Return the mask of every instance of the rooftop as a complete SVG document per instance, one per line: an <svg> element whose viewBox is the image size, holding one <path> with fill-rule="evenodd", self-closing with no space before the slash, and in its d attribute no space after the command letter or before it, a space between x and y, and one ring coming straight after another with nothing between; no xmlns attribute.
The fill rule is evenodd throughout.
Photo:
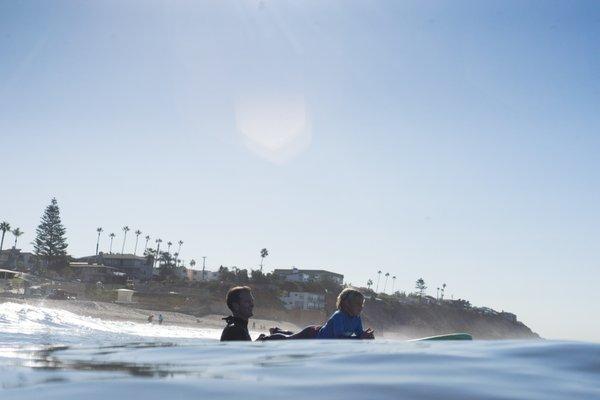
<svg viewBox="0 0 600 400"><path fill-rule="evenodd" d="M342 278L343 278L343 274L341 274L329 271L322 269L307 269L292 268L288 269L276 269L272 272L275 274L282 273L295 273L316 274L324 273L336 276Z"/></svg>
<svg viewBox="0 0 600 400"><path fill-rule="evenodd" d="M72 262L68 265L72 268L100 268L104 269L117 270L117 268L106 266L102 264L89 264L85 262Z"/></svg>
<svg viewBox="0 0 600 400"><path fill-rule="evenodd" d="M139 256L131 254L121 254L115 253L111 254L107 253L100 253L100 254L96 256L97 255L88 256L80 258L81 259L93 259L97 257L105 259L131 259L146 260L147 257L143 256Z"/></svg>

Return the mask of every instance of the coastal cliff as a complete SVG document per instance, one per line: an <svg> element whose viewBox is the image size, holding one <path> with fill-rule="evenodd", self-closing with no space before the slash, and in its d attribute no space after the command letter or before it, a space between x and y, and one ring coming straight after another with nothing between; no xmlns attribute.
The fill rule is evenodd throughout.
<svg viewBox="0 0 600 400"><path fill-rule="evenodd" d="M363 325L372 327L380 332L380 336L389 337L399 336L405 338L412 338L429 336L454 332L464 332L469 333L476 339L540 339L539 335L535 333L523 323L513 318L511 314L505 313L482 312L481 309L471 308L466 308L451 302L444 302L424 304L416 303L387 302L382 300L367 300L363 314Z"/></svg>
<svg viewBox="0 0 600 400"><path fill-rule="evenodd" d="M498 313L485 308L467 308L460 304L451 301L423 303L408 303L387 299L372 298L366 300L362 315L363 326L375 329L377 337L389 338L410 339L457 332L463 332L471 334L474 339L484 340L507 339L540 339L539 335L509 313ZM254 313L261 318L274 318L274 314L278 319L288 321L300 326L323 323L333 310L323 311L278 310L275 314L272 307L266 307L258 306Z"/></svg>
<svg viewBox="0 0 600 400"><path fill-rule="evenodd" d="M407 339L457 332L469 333L476 339L539 339L540 337L522 322L518 321L516 315L504 312L497 312L488 308L471 306L469 302L464 300L438 300L428 297L389 295L381 294L377 297L373 291L365 290L366 299L362 316L364 328L370 327L376 330L376 337ZM276 324L289 326L289 322L299 327L323 324L335 309L335 299L342 287L334 286L326 287L271 284L251 284L255 298L254 318L271 321ZM180 313L199 318L214 315L228 315L229 311L224 303L225 295L231 284L220 282L213 282L199 285L184 285L158 284L136 285L133 304L123 304L122 307ZM326 293L324 310L287 310L281 300L281 293L294 290L321 293ZM64 282L57 287L74 294L78 300L109 302L116 300L115 288Z"/></svg>

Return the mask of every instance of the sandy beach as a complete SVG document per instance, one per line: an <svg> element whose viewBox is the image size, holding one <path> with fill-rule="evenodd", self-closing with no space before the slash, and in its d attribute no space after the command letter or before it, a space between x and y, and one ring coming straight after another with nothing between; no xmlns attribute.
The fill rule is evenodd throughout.
<svg viewBox="0 0 600 400"><path fill-rule="evenodd" d="M141 309L135 307L135 303L127 305L109 302L78 300L23 299L13 298L0 298L0 305L5 302L20 303L68 311L78 315L106 320L146 323L149 315L153 314L156 322L157 314L163 314L164 324L191 327L220 329L224 327L223 315L212 314L199 317L181 313L157 310ZM298 330L297 326L290 322L251 318L249 325L251 331L265 331L274 326L290 330Z"/></svg>

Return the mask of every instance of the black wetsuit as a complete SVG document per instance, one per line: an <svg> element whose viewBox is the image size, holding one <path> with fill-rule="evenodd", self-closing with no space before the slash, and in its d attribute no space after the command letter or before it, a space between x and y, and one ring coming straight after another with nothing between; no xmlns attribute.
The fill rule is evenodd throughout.
<svg viewBox="0 0 600 400"><path fill-rule="evenodd" d="M227 325L224 329L221 336L221 341L250 341L252 340L249 334L248 327L248 321L232 316L230 316L222 319L226 321Z"/></svg>

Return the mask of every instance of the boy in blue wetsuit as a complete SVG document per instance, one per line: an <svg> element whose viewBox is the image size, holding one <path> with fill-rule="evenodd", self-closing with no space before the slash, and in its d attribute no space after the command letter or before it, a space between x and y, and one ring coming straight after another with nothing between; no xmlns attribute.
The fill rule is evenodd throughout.
<svg viewBox="0 0 600 400"><path fill-rule="evenodd" d="M319 339L342 339L346 338L367 339L374 339L374 331L371 329L363 330L362 321L360 315L362 311L364 303L364 295L355 289L346 288L338 295L337 302L338 311L334 312L327 322L319 330L316 336Z"/></svg>
<svg viewBox="0 0 600 400"><path fill-rule="evenodd" d="M364 339L374 339L374 331L371 329L363 330L362 323L360 316L363 308L364 300L364 295L355 289L345 288L338 296L336 304L338 309L323 326L309 326L297 333L282 330L278 328L271 328L269 336L261 335L257 340L307 339L343 339L347 338Z"/></svg>

